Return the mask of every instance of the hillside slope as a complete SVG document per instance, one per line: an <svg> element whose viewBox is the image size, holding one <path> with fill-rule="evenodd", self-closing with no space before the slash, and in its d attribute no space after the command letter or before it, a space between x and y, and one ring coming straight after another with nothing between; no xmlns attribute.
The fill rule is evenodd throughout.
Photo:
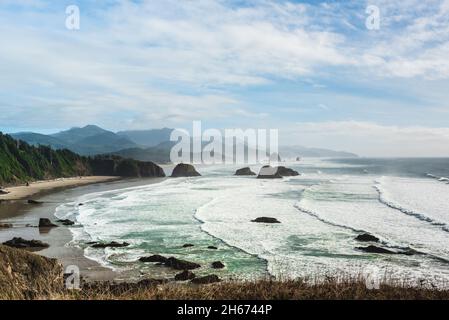
<svg viewBox="0 0 449 320"><path fill-rule="evenodd" d="M164 177L165 174L162 168L151 162L145 162L120 158L121 157L97 157L93 158L81 156L66 149L58 150L54 150L46 146L32 146L22 141L14 140L11 136L0 133L0 184L6 184L11 185L30 181L65 177L94 175L134 177Z"/></svg>

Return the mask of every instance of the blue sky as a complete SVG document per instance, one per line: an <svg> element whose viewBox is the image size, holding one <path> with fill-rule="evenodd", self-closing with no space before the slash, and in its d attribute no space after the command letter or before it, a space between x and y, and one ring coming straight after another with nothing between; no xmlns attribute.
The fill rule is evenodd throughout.
<svg viewBox="0 0 449 320"><path fill-rule="evenodd" d="M7 132L22 131L52 132L69 127L96 124L112 130L157 128L164 127L189 128L193 120L201 120L206 128L276 128L280 130L281 144L293 144L346 150L369 156L449 156L449 0L367 1L279 1L196 0L87 1L1 0L0 5L0 130ZM65 28L66 7L73 4L80 6L81 30L72 31ZM380 30L370 30L365 27L368 5L376 5L380 11Z"/></svg>

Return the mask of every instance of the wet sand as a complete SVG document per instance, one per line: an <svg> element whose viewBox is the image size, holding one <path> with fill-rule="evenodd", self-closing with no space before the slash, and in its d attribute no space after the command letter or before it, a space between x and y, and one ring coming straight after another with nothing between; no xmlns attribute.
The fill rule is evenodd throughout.
<svg viewBox="0 0 449 320"><path fill-rule="evenodd" d="M2 201L0 204L0 223L12 224L14 228L0 229L0 244L15 237L21 237L28 240L35 239L48 243L50 247L35 253L48 257L58 259L64 267L75 265L80 269L81 275L86 281L95 281L126 280L127 274L120 274L102 266L98 263L84 257L82 249L73 246L67 245L72 239L72 235L68 227L62 226L48 230L39 229L37 226L40 218L47 218L53 221L58 220L54 215L56 207L63 203L70 202L82 195L90 193L124 188L161 182L165 178L154 178L150 179L134 179L118 180L101 183L92 184L74 188L66 189L70 186L60 186L55 189L40 190L38 193L34 193L33 199L38 200L43 202L43 204L37 205L28 204L26 200L20 200Z"/></svg>
<svg viewBox="0 0 449 320"><path fill-rule="evenodd" d="M86 185L91 184L119 180L119 177L105 176L85 176L87 177L82 177L62 178L51 180L38 181L30 183L28 186L24 185L5 188L1 190L8 192L9 193L0 195L0 200L18 200L22 199L31 198L39 195L46 192L54 192L55 190Z"/></svg>

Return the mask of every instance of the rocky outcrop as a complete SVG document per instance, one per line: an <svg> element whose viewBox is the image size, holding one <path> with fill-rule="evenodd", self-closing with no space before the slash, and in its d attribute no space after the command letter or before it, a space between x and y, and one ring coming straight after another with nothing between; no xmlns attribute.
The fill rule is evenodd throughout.
<svg viewBox="0 0 449 320"><path fill-rule="evenodd" d="M217 250L219 249L215 246L209 246L206 248L213 250Z"/></svg>
<svg viewBox="0 0 449 320"><path fill-rule="evenodd" d="M282 223L275 218L267 217L260 217L253 220L252 221L252 222L259 223L266 223L273 224Z"/></svg>
<svg viewBox="0 0 449 320"><path fill-rule="evenodd" d="M196 170L193 165L189 164L185 164L181 163L182 164L178 164L173 170L171 177L189 177L202 176Z"/></svg>
<svg viewBox="0 0 449 320"><path fill-rule="evenodd" d="M1 224L0 225L0 229L8 229L13 227L13 225L8 223L3 223Z"/></svg>
<svg viewBox="0 0 449 320"><path fill-rule="evenodd" d="M200 265L196 263L183 260L173 257L167 258L163 256L159 255L151 255L153 256L146 257L142 257L138 260L141 262L154 262L159 263L176 270L182 270L182 271L195 269L200 268Z"/></svg>
<svg viewBox="0 0 449 320"><path fill-rule="evenodd" d="M225 268L225 265L220 261L216 261L212 263L211 266L214 269L221 269Z"/></svg>
<svg viewBox="0 0 449 320"><path fill-rule="evenodd" d="M189 270L196 269L201 267L200 265L196 263L183 260L172 257L171 257L167 259L164 264L168 267L170 267L177 270Z"/></svg>
<svg viewBox="0 0 449 320"><path fill-rule="evenodd" d="M252 172L250 168L248 167L244 167L246 168L238 169L235 173L235 175L238 176L254 176L257 174L253 172Z"/></svg>
<svg viewBox="0 0 449 320"><path fill-rule="evenodd" d="M196 276L193 272L186 270L180 273L175 275L175 280L178 281L182 281L191 280L195 278Z"/></svg>
<svg viewBox="0 0 449 320"><path fill-rule="evenodd" d="M359 247L356 249L369 253L387 254L396 254L398 253L387 249L386 249L376 246L374 246L370 245L372 246L363 247Z"/></svg>
<svg viewBox="0 0 449 320"><path fill-rule="evenodd" d="M152 162L147 162L139 161L131 159L124 159L117 157L97 156L99 157L91 158L89 160L89 164L91 168L93 175L106 176L138 177L165 177L165 174L162 168L156 164Z"/></svg>
<svg viewBox="0 0 449 320"><path fill-rule="evenodd" d="M62 224L66 226L71 226L75 224L76 223L68 219L60 219L62 220L57 220L57 222Z"/></svg>
<svg viewBox="0 0 449 320"><path fill-rule="evenodd" d="M42 204L42 202L30 199L26 202L29 204L37 205Z"/></svg>
<svg viewBox="0 0 449 320"><path fill-rule="evenodd" d="M256 177L259 179L279 179L283 177L278 173L276 168L270 167L272 166L266 165L268 166L263 166L260 170L259 175Z"/></svg>
<svg viewBox="0 0 449 320"><path fill-rule="evenodd" d="M106 243L99 243L92 245L92 248L120 248L129 246L130 244L126 242L120 243L113 241L112 242Z"/></svg>
<svg viewBox="0 0 449 320"><path fill-rule="evenodd" d="M185 244L181 247L185 248L194 247L194 245L192 244Z"/></svg>
<svg viewBox="0 0 449 320"><path fill-rule="evenodd" d="M41 218L39 221L39 223L38 227L41 228L50 228L57 227L57 225L53 224L49 219L45 218Z"/></svg>
<svg viewBox="0 0 449 320"><path fill-rule="evenodd" d="M20 237L15 237L11 240L7 241L3 243L3 245L15 248L22 249L28 249L32 250L48 248L49 246L48 244L38 240L26 240Z"/></svg>
<svg viewBox="0 0 449 320"><path fill-rule="evenodd" d="M191 283L196 284L207 284L216 283L221 281L219 277L216 275L206 275L208 276L199 277L192 280L191 279Z"/></svg>
<svg viewBox="0 0 449 320"><path fill-rule="evenodd" d="M379 238L376 237L367 233L363 233L365 234L361 234L356 237L355 240L362 242L379 242Z"/></svg>
<svg viewBox="0 0 449 320"><path fill-rule="evenodd" d="M300 174L296 171L292 169L284 167L285 166L280 166L276 168L279 175L283 177L294 176L299 176Z"/></svg>
<svg viewBox="0 0 449 320"><path fill-rule="evenodd" d="M0 299L29 299L44 298L51 293L61 292L63 289L63 269L56 259L50 259L24 251L0 245Z"/></svg>
<svg viewBox="0 0 449 320"><path fill-rule="evenodd" d="M9 192L5 190L1 189L0 190L0 195L4 195L9 194Z"/></svg>
<svg viewBox="0 0 449 320"><path fill-rule="evenodd" d="M159 255L154 255L146 257L142 257L138 260L145 263L150 262L165 263L167 260L167 258L163 256Z"/></svg>
<svg viewBox="0 0 449 320"><path fill-rule="evenodd" d="M300 174L296 171L292 169L284 167L285 166L273 167L272 167L268 165L263 167L262 167L257 178L262 179L276 179L284 177L295 176L299 176Z"/></svg>

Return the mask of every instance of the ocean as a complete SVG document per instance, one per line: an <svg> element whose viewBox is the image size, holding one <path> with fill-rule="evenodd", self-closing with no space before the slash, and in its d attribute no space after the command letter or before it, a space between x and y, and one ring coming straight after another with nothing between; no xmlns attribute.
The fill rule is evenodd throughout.
<svg viewBox="0 0 449 320"><path fill-rule="evenodd" d="M138 262L139 257L155 254L173 256L202 264L197 274L217 274L224 278L254 279L267 277L321 279L330 276L350 276L367 275L381 279L396 280L412 285L447 286L449 276L449 159L306 159L282 164L300 172L301 176L270 180L260 180L253 177L233 176L235 170L243 166L201 166L197 168L203 177L167 179L156 184L88 194L82 196L72 202L60 205L55 212L56 217L76 220L78 225L71 228L73 239L68 245L83 248L87 257L118 271L136 271L136 277L153 276L172 276L174 272L161 266ZM414 254L377 254L365 252L357 248L370 244L355 241L356 236L366 232L378 237L380 241L377 245L392 251L413 250ZM131 246L124 248L93 249L87 244L92 241L127 241ZM277 218L282 223L269 225L250 222L255 218L264 216ZM214 261L223 261L227 268L212 271L209 264ZM251 166L253 171L258 172L260 166ZM193 247L183 248L183 244L193 244ZM216 246L217 250L209 249L208 246Z"/></svg>

